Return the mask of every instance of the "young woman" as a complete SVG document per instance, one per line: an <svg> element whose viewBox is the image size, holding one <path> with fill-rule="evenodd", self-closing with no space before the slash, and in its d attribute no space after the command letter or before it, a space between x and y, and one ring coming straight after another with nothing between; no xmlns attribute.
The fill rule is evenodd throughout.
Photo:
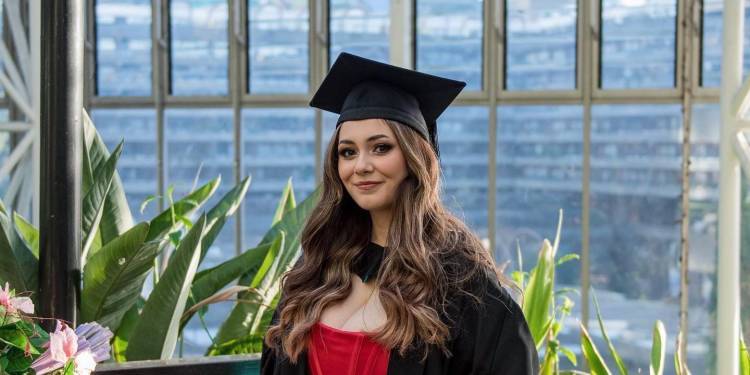
<svg viewBox="0 0 750 375"><path fill-rule="evenodd" d="M436 120L466 84L341 53L311 102L312 106L340 114L337 127L326 152L321 198L304 228L301 241L303 256L282 280L282 295L264 340L261 374L367 375L404 374L537 374L538 355L522 311L505 288L513 285L497 270L489 253L469 228L445 209L440 200L440 173Z"/></svg>

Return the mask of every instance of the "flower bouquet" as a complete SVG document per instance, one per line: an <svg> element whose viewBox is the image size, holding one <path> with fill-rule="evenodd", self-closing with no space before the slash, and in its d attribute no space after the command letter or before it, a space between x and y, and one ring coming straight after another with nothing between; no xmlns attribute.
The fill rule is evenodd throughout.
<svg viewBox="0 0 750 375"><path fill-rule="evenodd" d="M75 330L58 320L54 332L47 333L33 320L34 306L30 297L16 296L7 283L4 288L0 288L0 375L60 374L67 375L89 375L94 369L97 363L110 358L110 341L113 335L111 331L95 322L79 325Z"/></svg>

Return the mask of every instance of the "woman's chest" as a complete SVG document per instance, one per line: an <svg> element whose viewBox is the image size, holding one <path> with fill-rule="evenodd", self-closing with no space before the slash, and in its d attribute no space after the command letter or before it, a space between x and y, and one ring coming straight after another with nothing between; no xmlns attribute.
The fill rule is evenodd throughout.
<svg viewBox="0 0 750 375"><path fill-rule="evenodd" d="M387 318L379 297L378 289L374 282L366 284L361 281L358 276L353 276L352 281L352 287L348 296L343 300L326 306L322 312L320 318L320 322L330 327L345 331L362 332L369 332L376 331L386 323Z"/></svg>

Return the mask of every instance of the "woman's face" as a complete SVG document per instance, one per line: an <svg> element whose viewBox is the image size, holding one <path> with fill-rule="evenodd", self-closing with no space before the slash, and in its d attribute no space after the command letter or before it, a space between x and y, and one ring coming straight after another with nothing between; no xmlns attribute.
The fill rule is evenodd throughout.
<svg viewBox="0 0 750 375"><path fill-rule="evenodd" d="M392 131L385 121L381 119L367 119L361 120L344 122L340 125L337 149L338 159L338 173L346 189L355 202L363 209L370 211L388 210L392 207L398 188L403 180L409 175L405 159L401 149Z"/></svg>

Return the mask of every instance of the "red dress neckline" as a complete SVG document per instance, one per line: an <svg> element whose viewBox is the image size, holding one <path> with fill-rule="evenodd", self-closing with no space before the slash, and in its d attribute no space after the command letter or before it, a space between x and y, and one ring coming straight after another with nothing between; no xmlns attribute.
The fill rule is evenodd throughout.
<svg viewBox="0 0 750 375"><path fill-rule="evenodd" d="M371 339L367 332L347 331L332 327L320 322L316 322L312 329L308 354L309 371L314 375L327 375L331 374L350 375L386 375L390 355L390 351L382 345Z"/></svg>

